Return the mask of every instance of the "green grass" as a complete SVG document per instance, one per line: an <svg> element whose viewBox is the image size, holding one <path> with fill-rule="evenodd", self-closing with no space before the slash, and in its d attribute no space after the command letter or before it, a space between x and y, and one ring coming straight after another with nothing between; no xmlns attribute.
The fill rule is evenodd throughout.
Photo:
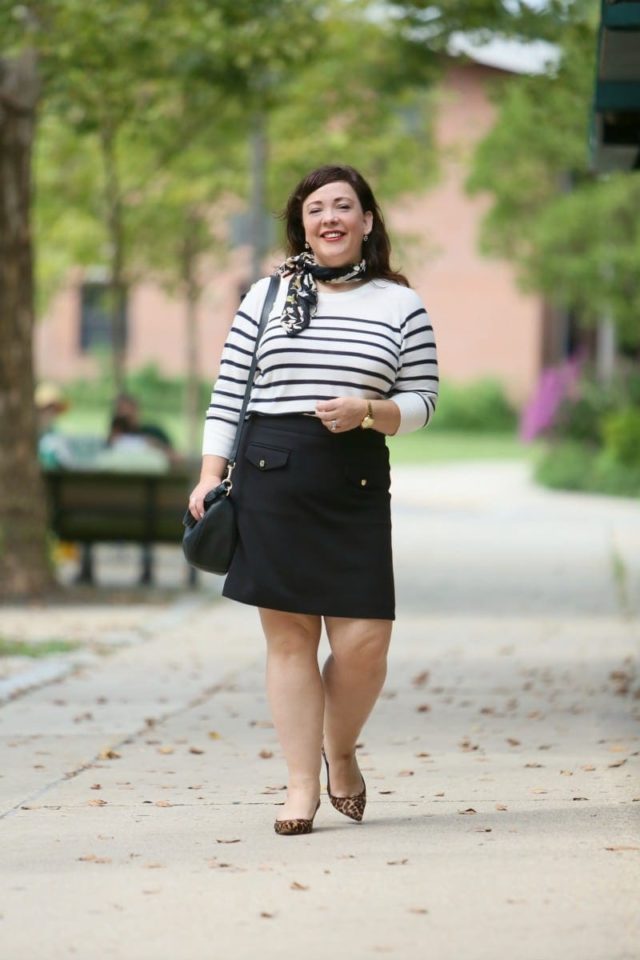
<svg viewBox="0 0 640 960"><path fill-rule="evenodd" d="M392 464L419 464L471 460L529 460L534 452L531 446L522 444L515 435L506 433L470 433L458 431L444 431L428 429L388 439Z"/></svg>
<svg viewBox="0 0 640 960"><path fill-rule="evenodd" d="M514 433L485 433L428 429L388 439L393 463L425 463L468 460L510 459L515 460L530 459L534 452L534 446L522 444ZM72 434L86 434L106 437L108 426L108 412L101 408L86 406L82 408L73 408L58 420L58 426L61 431ZM152 419L166 429L178 450L185 450L185 426L182 412L175 413L157 416Z"/></svg>
<svg viewBox="0 0 640 960"><path fill-rule="evenodd" d="M6 638L0 637L0 657L21 656L35 658L40 658L61 653L65 653L70 652L78 648L79 644L68 641L54 639L35 643L24 641L11 640Z"/></svg>

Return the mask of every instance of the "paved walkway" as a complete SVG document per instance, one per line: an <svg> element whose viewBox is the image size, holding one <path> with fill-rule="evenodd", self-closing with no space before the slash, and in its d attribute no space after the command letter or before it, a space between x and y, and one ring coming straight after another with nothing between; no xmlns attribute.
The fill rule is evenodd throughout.
<svg viewBox="0 0 640 960"><path fill-rule="evenodd" d="M75 636L83 648L59 659L58 680L36 674L23 684L15 667L0 715L0 955L7 960L180 960L401 957L405 960L637 960L639 953L640 830L639 727L640 511L636 503L549 493L530 487L525 468L510 463L396 469L394 522L399 611L387 688L362 738L361 760L371 797L362 826L340 817L324 797L311 837L277 838L271 827L282 792L285 768L269 720L263 689L263 650L253 610L219 600L213 579L199 599L187 596L161 605L3 612L3 632L32 638Z"/></svg>

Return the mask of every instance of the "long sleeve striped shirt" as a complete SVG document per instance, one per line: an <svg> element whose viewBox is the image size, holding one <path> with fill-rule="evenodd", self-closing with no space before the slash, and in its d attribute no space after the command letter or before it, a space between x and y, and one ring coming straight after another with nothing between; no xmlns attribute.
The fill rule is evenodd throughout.
<svg viewBox="0 0 640 960"><path fill-rule="evenodd" d="M423 304L415 290L384 280L374 280L352 290L329 292L319 291L317 311L308 327L296 336L288 336L280 321L289 280L283 279L258 348L258 362L247 412L271 415L315 412L316 401L355 395L369 400L392 399L399 406L401 418L398 433L408 433L426 425L435 411L438 389L438 370L433 330ZM232 448L255 343L262 307L270 280L264 278L253 285L242 302L231 327L222 354L219 375L213 389L204 427L203 453L228 458Z"/></svg>

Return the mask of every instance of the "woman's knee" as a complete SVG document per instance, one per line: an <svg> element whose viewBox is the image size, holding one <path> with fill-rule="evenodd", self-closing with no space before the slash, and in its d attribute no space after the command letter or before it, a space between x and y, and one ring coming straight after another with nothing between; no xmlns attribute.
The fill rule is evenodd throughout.
<svg viewBox="0 0 640 960"><path fill-rule="evenodd" d="M327 622L328 635L333 656L335 660L347 666L376 670L385 669L391 634L391 623L387 621L359 620L339 624Z"/></svg>
<svg viewBox="0 0 640 960"><path fill-rule="evenodd" d="M260 616L267 643L269 655L283 658L316 656L321 632L321 622L319 617L261 609Z"/></svg>

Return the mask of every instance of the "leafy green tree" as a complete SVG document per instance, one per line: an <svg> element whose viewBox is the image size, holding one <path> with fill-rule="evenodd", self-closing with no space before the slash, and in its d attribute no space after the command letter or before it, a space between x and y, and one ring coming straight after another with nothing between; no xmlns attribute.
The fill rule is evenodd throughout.
<svg viewBox="0 0 640 960"><path fill-rule="evenodd" d="M481 242L486 251L514 260L524 286L545 293L555 304L576 309L586 324L607 318L614 323L624 345L640 344L640 296L637 279L640 274L640 230L635 213L640 195L640 178L637 173L597 178L589 170L588 135L595 70L597 11L593 3L577 7L556 38L562 49L562 60L557 70L541 76L513 78L497 87L498 122L478 148L468 186L473 191L489 191L493 201L484 221Z"/></svg>

